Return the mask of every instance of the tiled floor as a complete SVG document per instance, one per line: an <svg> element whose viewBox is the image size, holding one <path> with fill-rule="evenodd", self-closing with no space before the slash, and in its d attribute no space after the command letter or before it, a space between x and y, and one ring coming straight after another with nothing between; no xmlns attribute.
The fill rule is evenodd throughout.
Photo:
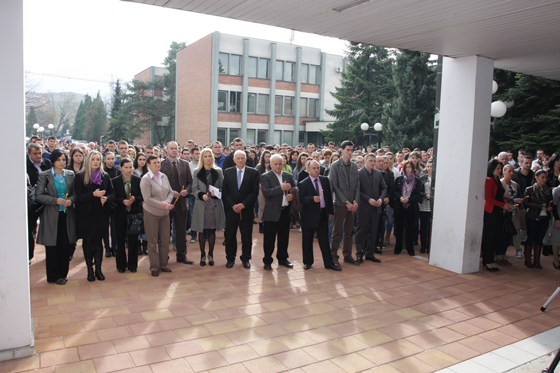
<svg viewBox="0 0 560 373"><path fill-rule="evenodd" d="M273 272L262 270L262 237L255 228L252 268L246 271L238 260L232 269L225 269L224 247L218 244L215 254L216 267L170 263L171 273L162 273L157 279L149 276L147 257L142 255L138 273L117 274L113 257L103 261L107 281L88 283L80 245L71 266L69 281L65 286L46 284L43 249L40 245L30 267L32 308L37 354L29 358L0 362L0 372L131 372L278 372L290 370L296 372L434 372L560 326L560 298L551 304L545 314L539 308L559 285L560 273L553 268L551 257L543 257L544 270L526 269L521 261L512 257L513 267L503 267L499 273L482 272L466 275L460 275L430 266L428 262L402 254L398 256L391 254L391 245L381 257L382 264L367 262L358 267L342 263L343 272L323 270L318 247L315 251L316 263L311 270L304 272L301 257L301 234L292 229L290 237L290 259L295 265L293 270L273 265ZM198 244L189 244L189 258L199 262Z"/></svg>

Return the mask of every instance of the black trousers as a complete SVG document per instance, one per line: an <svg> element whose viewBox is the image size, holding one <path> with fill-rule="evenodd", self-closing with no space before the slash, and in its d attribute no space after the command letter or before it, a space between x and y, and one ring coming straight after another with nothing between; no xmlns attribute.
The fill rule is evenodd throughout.
<svg viewBox="0 0 560 373"><path fill-rule="evenodd" d="M176 246L177 252L176 256L178 262L186 258L187 254L187 246L186 231L188 215L188 212L182 212L178 206L176 211L174 210L169 212L170 223L175 218L176 240Z"/></svg>
<svg viewBox="0 0 560 373"><path fill-rule="evenodd" d="M425 211L419 211L420 223L420 234L421 246L421 250L428 250L430 247L430 241L431 239L430 234L431 216L431 212Z"/></svg>
<svg viewBox="0 0 560 373"><path fill-rule="evenodd" d="M501 232L503 221L503 209L495 207L494 208L492 213L484 212L483 234L481 247L483 259L483 264L490 264L494 263L494 254Z"/></svg>
<svg viewBox="0 0 560 373"><path fill-rule="evenodd" d="M313 241L314 233L317 232L317 237L325 268L334 266L334 264L330 249L328 238L328 216L325 209L321 209L319 225L315 228L308 227L304 225L301 226L302 230L302 245L303 263L305 264L314 265Z"/></svg>
<svg viewBox="0 0 560 373"><path fill-rule="evenodd" d="M545 236L548 229L550 219L547 217L542 217L538 220L526 218L527 234L526 244L529 245L543 246L543 240Z"/></svg>
<svg viewBox="0 0 560 373"><path fill-rule="evenodd" d="M375 210L368 213L362 213L357 216L356 246L357 255L365 255L365 257L373 257L377 241L378 224L380 219L380 214Z"/></svg>
<svg viewBox="0 0 560 373"><path fill-rule="evenodd" d="M28 210L28 251L29 249L28 256L28 260L31 260L34 256L35 240L34 242L33 234L37 227L37 223L38 215L33 212L34 211Z"/></svg>
<svg viewBox="0 0 560 373"><path fill-rule="evenodd" d="M396 240L394 252L398 254L402 251L403 247L403 233L406 232L406 241L405 243L407 252L411 255L414 255L413 240L415 217L416 215L412 206L410 206L406 209L402 208L395 211L394 217L395 223L395 230Z"/></svg>
<svg viewBox="0 0 560 373"><path fill-rule="evenodd" d="M226 245L226 249L225 247L227 261L235 261L237 254L237 230L239 230L241 234L242 246L242 254L240 258L243 262L251 260L252 246L253 220L248 218L244 219L240 219L240 214L234 213L230 213L226 215L225 239Z"/></svg>
<svg viewBox="0 0 560 373"><path fill-rule="evenodd" d="M63 279L67 277L69 269L69 248L70 246L68 238L67 221L67 214L60 210L58 218L56 246L45 246L46 258L46 272L47 282L54 282L62 278Z"/></svg>
<svg viewBox="0 0 560 373"><path fill-rule="evenodd" d="M264 253L263 264L271 264L273 261L272 256L274 249L276 238L278 240L276 257L279 262L287 260L289 256L288 253L288 248L290 228L290 219L289 206L285 206L281 211L279 220L275 222L269 221L264 221L264 232L263 245Z"/></svg>
<svg viewBox="0 0 560 373"><path fill-rule="evenodd" d="M128 268L130 270L136 270L138 266L138 235L127 235L127 218L121 219L115 217L116 230L117 236L117 247L116 266L118 270L124 270ZM126 246L126 236L128 236L128 259L127 261Z"/></svg>

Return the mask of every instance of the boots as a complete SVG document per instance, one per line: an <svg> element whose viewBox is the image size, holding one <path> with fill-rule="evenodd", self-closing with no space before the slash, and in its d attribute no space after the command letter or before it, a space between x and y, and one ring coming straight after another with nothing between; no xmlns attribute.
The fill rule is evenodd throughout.
<svg viewBox="0 0 560 373"><path fill-rule="evenodd" d="M534 262L533 264L534 268L541 269L542 269L542 267L540 263L540 261L542 246L534 245Z"/></svg>
<svg viewBox="0 0 560 373"><path fill-rule="evenodd" d="M85 261L87 268L87 281L91 282L95 281L95 278L93 268L93 251L91 247L89 247L82 245Z"/></svg>
<svg viewBox="0 0 560 373"><path fill-rule="evenodd" d="M533 268L533 265L531 261L531 257L532 245L529 245L525 244L524 246L525 266L529 268Z"/></svg>
<svg viewBox="0 0 560 373"><path fill-rule="evenodd" d="M104 281L105 277L101 271L103 254L102 248L94 248L95 263L95 277L100 281Z"/></svg>
<svg viewBox="0 0 560 373"><path fill-rule="evenodd" d="M215 242L215 231L212 235L212 232L209 237L208 243L209 243L208 262L208 263L210 266L214 266L213 255L214 248ZM212 236L213 234L213 238Z"/></svg>
<svg viewBox="0 0 560 373"><path fill-rule="evenodd" d="M148 243L147 241L143 241L142 244L143 251L144 255L148 255Z"/></svg>

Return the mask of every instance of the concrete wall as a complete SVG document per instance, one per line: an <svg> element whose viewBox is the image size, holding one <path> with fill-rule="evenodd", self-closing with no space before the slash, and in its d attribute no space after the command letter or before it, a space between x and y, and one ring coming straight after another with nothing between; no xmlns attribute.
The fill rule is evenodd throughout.
<svg viewBox="0 0 560 373"><path fill-rule="evenodd" d="M328 54L326 55L325 78L325 83L322 88L323 88L324 100L324 109L333 109L335 104L337 101L331 94L330 92L335 92L335 87L340 86L341 73L335 71L337 67L343 67L343 57L341 56ZM324 121L333 121L337 119L329 115L325 111L323 118Z"/></svg>
<svg viewBox="0 0 560 373"><path fill-rule="evenodd" d="M5 142L4 151L14 155L15 164L10 167L10 182L0 183L0 193L5 197L0 212L0 235L1 239L0 258L0 361L32 355L34 351L34 339L31 315L27 233L26 177L26 167L23 146L25 135L25 112L23 46L23 0L0 1L0 64L4 72L0 75L0 85L4 88L0 91L3 119L2 136L14 140Z"/></svg>

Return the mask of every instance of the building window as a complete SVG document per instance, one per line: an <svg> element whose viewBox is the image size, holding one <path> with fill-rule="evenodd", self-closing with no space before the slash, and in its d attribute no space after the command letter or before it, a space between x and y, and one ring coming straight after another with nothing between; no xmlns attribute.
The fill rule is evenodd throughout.
<svg viewBox="0 0 560 373"><path fill-rule="evenodd" d="M285 62L284 65L284 80L286 81L290 81L290 82L294 81L294 76L295 64L292 62Z"/></svg>
<svg viewBox="0 0 560 373"><path fill-rule="evenodd" d="M246 72L249 78L255 78L257 75L257 63L258 59L255 57L249 57L248 60L248 65L246 69Z"/></svg>
<svg viewBox="0 0 560 373"><path fill-rule="evenodd" d="M241 92L230 92L229 108L229 112L240 112L241 94Z"/></svg>
<svg viewBox="0 0 560 373"><path fill-rule="evenodd" d="M293 114L293 102L294 98L292 97L286 97L288 96L284 97L284 110L283 115L288 116L292 116Z"/></svg>
<svg viewBox="0 0 560 373"><path fill-rule="evenodd" d="M269 59L260 58L258 62L258 78L267 79L268 79L269 75Z"/></svg>
<svg viewBox="0 0 560 373"><path fill-rule="evenodd" d="M231 55L230 58L230 68L229 75L241 75L241 56L237 55Z"/></svg>
<svg viewBox="0 0 560 373"><path fill-rule="evenodd" d="M246 145L250 145L255 144L255 138L256 130L254 129L247 129L247 137L245 140Z"/></svg>
<svg viewBox="0 0 560 373"><path fill-rule="evenodd" d="M227 109L227 100L228 92L226 91L219 91L218 94L218 111L226 111Z"/></svg>
<svg viewBox="0 0 560 373"><path fill-rule="evenodd" d="M300 67L300 75L301 83L307 83L308 81L308 69L309 65L307 64L301 64Z"/></svg>
<svg viewBox="0 0 560 373"><path fill-rule="evenodd" d="M263 129L259 129L257 133L257 144L263 142L267 143L267 130Z"/></svg>
<svg viewBox="0 0 560 373"><path fill-rule="evenodd" d="M292 145L293 139L293 131L284 131L283 133L283 137L282 142L287 144Z"/></svg>
<svg viewBox="0 0 560 373"><path fill-rule="evenodd" d="M257 113L260 114L268 114L269 99L269 95L265 94L259 94L258 97L258 108Z"/></svg>
<svg viewBox="0 0 560 373"><path fill-rule="evenodd" d="M282 131L278 130L275 130L274 133L274 138L273 140L274 144L281 144L282 142L282 137L281 139Z"/></svg>
<svg viewBox="0 0 560 373"><path fill-rule="evenodd" d="M282 96L276 96L275 99L275 115L282 115Z"/></svg>
<svg viewBox="0 0 560 373"><path fill-rule="evenodd" d="M318 99L309 99L309 103L308 114L309 117L318 117Z"/></svg>
<svg viewBox="0 0 560 373"><path fill-rule="evenodd" d="M229 130L229 142L227 144L231 143L235 138L239 137L239 129L235 129L231 128Z"/></svg>
<svg viewBox="0 0 560 373"><path fill-rule="evenodd" d="M282 61L276 61L276 80L278 81L282 81L283 79L283 68L284 62Z"/></svg>
<svg viewBox="0 0 560 373"><path fill-rule="evenodd" d="M256 107L257 94L255 93L248 93L247 110L248 113L255 113Z"/></svg>
<svg viewBox="0 0 560 373"><path fill-rule="evenodd" d="M308 82L310 84L318 84L318 66L314 65L310 65L309 67Z"/></svg>
<svg viewBox="0 0 560 373"><path fill-rule="evenodd" d="M222 74L228 74L229 59L229 55L224 53L219 53L219 73Z"/></svg>
<svg viewBox="0 0 560 373"><path fill-rule="evenodd" d="M300 98L300 117L307 117L307 98Z"/></svg>
<svg viewBox="0 0 560 373"><path fill-rule="evenodd" d="M219 141L223 144L225 143L226 135L226 128L218 128L217 133L217 141Z"/></svg>

